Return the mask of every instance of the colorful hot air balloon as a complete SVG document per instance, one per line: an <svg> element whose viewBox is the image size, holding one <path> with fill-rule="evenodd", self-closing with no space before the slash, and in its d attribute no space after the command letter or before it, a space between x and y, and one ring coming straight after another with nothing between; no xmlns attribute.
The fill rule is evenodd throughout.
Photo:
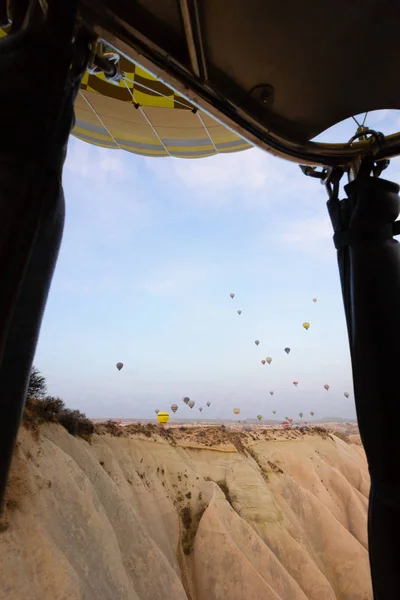
<svg viewBox="0 0 400 600"><path fill-rule="evenodd" d="M349 397L350 394L347 392L345 392L344 395L346 398L350 398Z"/></svg>
<svg viewBox="0 0 400 600"><path fill-rule="evenodd" d="M272 397L274 395L274 391L271 391L269 392Z"/></svg>
<svg viewBox="0 0 400 600"><path fill-rule="evenodd" d="M293 381L293 385L297 387L298 385L298 381Z"/></svg>
<svg viewBox="0 0 400 600"><path fill-rule="evenodd" d="M312 416L314 416L314 411L311 411L310 414Z"/></svg>
<svg viewBox="0 0 400 600"><path fill-rule="evenodd" d="M257 415L257 418L260 422L262 420L263 416L261 415Z"/></svg>
<svg viewBox="0 0 400 600"><path fill-rule="evenodd" d="M276 414L276 410L274 410L271 412L275 415Z"/></svg>
<svg viewBox="0 0 400 600"><path fill-rule="evenodd" d="M188 397L183 397L183 401L187 406L190 401L190 398Z"/></svg>
<svg viewBox="0 0 400 600"><path fill-rule="evenodd" d="M259 340L255 340L255 344L258 346L260 343L260 341Z"/></svg>
<svg viewBox="0 0 400 600"><path fill-rule="evenodd" d="M238 310L237 312L239 316L240 315L242 314L242 310Z"/></svg>
<svg viewBox="0 0 400 600"><path fill-rule="evenodd" d="M195 402L192 400L191 399L188 403L188 405L191 409L195 406Z"/></svg>
<svg viewBox="0 0 400 600"><path fill-rule="evenodd" d="M157 78L124 57L119 57L111 47L111 52L118 60L112 61L119 64L120 72L120 81L109 81L102 72L87 72L83 75L80 91L76 98L74 109L76 119L72 135L88 143L109 148L119 149L150 157L161 157L174 156L180 158L198 158L250 148L250 144L200 110ZM110 50L104 42L99 49L103 55Z"/></svg>
<svg viewBox="0 0 400 600"><path fill-rule="evenodd" d="M158 414L159 413L159 409L155 409L155 413Z"/></svg>
<svg viewBox="0 0 400 600"><path fill-rule="evenodd" d="M158 412L157 417L158 420L163 428L168 421L169 419L169 413L167 412Z"/></svg>
<svg viewBox="0 0 400 600"><path fill-rule="evenodd" d="M290 353L290 349L291 348L287 347L283 350L288 354Z"/></svg>
<svg viewBox="0 0 400 600"><path fill-rule="evenodd" d="M287 419L290 424L294 421L293 420L292 418L289 418Z"/></svg>
<svg viewBox="0 0 400 600"><path fill-rule="evenodd" d="M317 298L315 296L313 299L314 304L315 303L317 302Z"/></svg>
<svg viewBox="0 0 400 600"><path fill-rule="evenodd" d="M327 384L324 385L325 390L327 390L328 391L330 386Z"/></svg>
<svg viewBox="0 0 400 600"><path fill-rule="evenodd" d="M231 300L232 299L236 296L235 295L234 293L230 293Z"/></svg>
<svg viewBox="0 0 400 600"><path fill-rule="evenodd" d="M310 326L310 323L306 322L304 322L303 325L304 329L308 330Z"/></svg>
<svg viewBox="0 0 400 600"><path fill-rule="evenodd" d="M199 407L199 411L202 412L203 411L203 407Z"/></svg>
<svg viewBox="0 0 400 600"><path fill-rule="evenodd" d="M290 425L289 424L287 421L285 421L281 423L282 427L282 428L286 429L289 428Z"/></svg>
<svg viewBox="0 0 400 600"><path fill-rule="evenodd" d="M236 416L239 415L240 411L240 410L239 408L235 408L234 407L233 412Z"/></svg>
<svg viewBox="0 0 400 600"><path fill-rule="evenodd" d="M262 358L261 362L264 366L266 363L267 362L263 359Z"/></svg>
<svg viewBox="0 0 400 600"><path fill-rule="evenodd" d="M178 405L176 404L172 404L171 406L171 410L172 410L174 414L176 413L178 409Z"/></svg>
<svg viewBox="0 0 400 600"><path fill-rule="evenodd" d="M266 360L266 362L270 365L272 361L272 358L271 357L267 357Z"/></svg>
<svg viewBox="0 0 400 600"><path fill-rule="evenodd" d="M124 366L122 362L118 362L116 365L116 368L120 371L123 367Z"/></svg>
<svg viewBox="0 0 400 600"><path fill-rule="evenodd" d="M211 403L209 400L206 404L208 408L209 406L210 408Z"/></svg>

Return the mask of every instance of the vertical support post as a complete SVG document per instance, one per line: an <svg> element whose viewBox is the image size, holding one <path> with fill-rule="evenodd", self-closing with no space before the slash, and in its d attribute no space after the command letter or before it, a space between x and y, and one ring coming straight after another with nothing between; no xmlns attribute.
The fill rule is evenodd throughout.
<svg viewBox="0 0 400 600"><path fill-rule="evenodd" d="M64 220L64 200L61 181L69 134L74 122L73 105L88 58L88 38L84 35L73 38L76 12L76 0L49 0L47 14L42 13L38 0L27 0L17 5L20 11L9 36L0 40L0 118L2 134L0 140L0 404L1 408L0 431L0 509L3 502L8 475L19 425L25 403L26 391L44 310L61 240Z"/></svg>
<svg viewBox="0 0 400 600"><path fill-rule="evenodd" d="M334 239L338 250L338 260L350 345L356 407L360 432L367 457L371 479L368 526L371 573L375 600L395 600L400 594L400 554L398 550L400 535L400 438L399 430L400 416L400 244L393 239L393 224L400 211L399 186L388 181L371 177L368 165L354 181L344 187L348 197L341 201L331 197L327 205L335 233Z"/></svg>

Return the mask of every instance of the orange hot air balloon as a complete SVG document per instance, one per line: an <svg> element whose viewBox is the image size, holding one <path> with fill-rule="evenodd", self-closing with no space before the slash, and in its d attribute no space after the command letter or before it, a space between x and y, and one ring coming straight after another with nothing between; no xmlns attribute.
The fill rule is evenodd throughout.
<svg viewBox="0 0 400 600"><path fill-rule="evenodd" d="M238 408L234 408L233 411L233 412L237 417L240 413L240 409Z"/></svg>
<svg viewBox="0 0 400 600"><path fill-rule="evenodd" d="M307 330L309 329L310 325L310 323L306 322L303 323L303 328Z"/></svg>

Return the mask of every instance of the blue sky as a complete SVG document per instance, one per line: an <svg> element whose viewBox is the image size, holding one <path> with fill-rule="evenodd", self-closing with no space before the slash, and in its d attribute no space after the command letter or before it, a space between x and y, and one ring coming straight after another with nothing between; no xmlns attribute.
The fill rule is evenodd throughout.
<svg viewBox="0 0 400 600"><path fill-rule="evenodd" d="M68 405L95 417L153 418L155 407L165 411L174 401L179 403L178 417L199 417L198 407L211 400L211 404L201 416L232 417L232 408L239 405L243 419L260 413L270 418L274 408L279 418L313 410L316 416L354 417L352 380L342 300L324 188L317 181L303 176L298 166L253 149L244 152L196 160L145 158L124 152L94 147L71 137L64 177L67 214L63 241L43 323L35 364L48 379L49 393L63 397ZM400 129L398 113L382 111L369 117L367 124L387 133ZM350 120L323 136L332 141L348 139L356 128ZM395 159L384 176L399 181L400 169ZM179 401L186 394L197 403L192 412ZM273 364L263 366L260 359L272 356ZM312 323L308 331L303 330L303 320ZM124 369L118 372L114 364L124 362ZM345 390L351 393L349 401L342 395ZM327 393L323 387L326 382L332 387ZM284 351L286 345L292 349L288 356ZM298 389L291 383L299 380Z"/></svg>

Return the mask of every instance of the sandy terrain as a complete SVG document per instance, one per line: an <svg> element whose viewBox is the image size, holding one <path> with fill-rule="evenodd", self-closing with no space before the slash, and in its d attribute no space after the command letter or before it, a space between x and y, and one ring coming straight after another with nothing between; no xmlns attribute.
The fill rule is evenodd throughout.
<svg viewBox="0 0 400 600"><path fill-rule="evenodd" d="M113 429L100 424L90 443L70 435L59 424L42 425L39 436L21 428L7 498L7 507L0 523L0 600L228 600L371 600L366 523L369 482L366 461L355 431L346 441L319 427L305 432L256 427L251 431L237 432L214 426L160 430L156 425L131 424Z"/></svg>

